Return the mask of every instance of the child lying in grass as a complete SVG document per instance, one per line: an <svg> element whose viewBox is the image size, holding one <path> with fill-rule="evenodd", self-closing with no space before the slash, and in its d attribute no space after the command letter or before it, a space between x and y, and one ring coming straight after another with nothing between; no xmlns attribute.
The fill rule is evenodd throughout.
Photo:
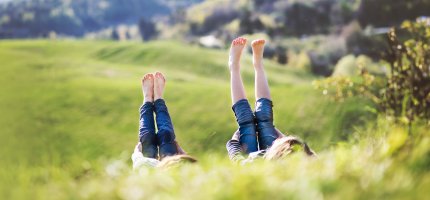
<svg viewBox="0 0 430 200"><path fill-rule="evenodd" d="M255 94L256 100L255 113L253 113L247 99L240 73L240 60L242 52L247 42L246 38L238 38L233 41L230 49L229 62L229 66L231 77L231 97L233 106L232 108L235 114L239 128L233 135L232 139L227 142L227 148L230 159L234 161L244 163L249 162L258 157L263 157L269 160L278 159L295 151L303 151L306 155L315 156L315 153L303 142L299 138L292 136L285 136L273 126L273 104L271 98L270 90L263 66L263 56L265 40L256 40L252 42L253 59L253 63L255 71ZM240 154L243 152L250 155L247 159Z"/></svg>
<svg viewBox="0 0 430 200"><path fill-rule="evenodd" d="M196 162L196 159L186 154L176 141L173 125L165 102L163 98L165 83L166 82L163 73L157 72L154 74L146 74L142 80L142 88L144 96L144 103L140 108L139 138L139 142L136 146L133 155L132 153L133 168L136 169L142 166L151 167L168 167L178 163L189 162ZM156 116L155 120L156 120L158 131L156 135L155 131L154 112Z"/></svg>

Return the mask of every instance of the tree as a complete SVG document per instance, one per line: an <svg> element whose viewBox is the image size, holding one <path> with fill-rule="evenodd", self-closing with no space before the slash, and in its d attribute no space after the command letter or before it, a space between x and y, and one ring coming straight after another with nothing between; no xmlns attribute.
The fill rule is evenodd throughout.
<svg viewBox="0 0 430 200"><path fill-rule="evenodd" d="M429 15L430 5L430 0L415 0L411 1L399 0L362 0L358 13L357 12L360 23L363 27L369 25L378 26L382 26L386 27L399 25L402 21L407 19L410 20L414 19L420 16L424 16Z"/></svg>
<svg viewBox="0 0 430 200"><path fill-rule="evenodd" d="M111 38L113 40L119 40L119 36L118 32L116 28L114 28L112 29Z"/></svg>
<svg viewBox="0 0 430 200"><path fill-rule="evenodd" d="M152 21L148 20L144 19L146 18L141 18L138 24L140 33L143 41L148 41L156 37L158 33L156 29L156 27L155 25Z"/></svg>
<svg viewBox="0 0 430 200"><path fill-rule="evenodd" d="M333 3L332 1L325 0L321 1L317 1L313 4L309 4L298 1L288 6L284 12L285 21L285 25L288 34L299 36L312 34L319 33L327 33L330 26L330 14Z"/></svg>
<svg viewBox="0 0 430 200"><path fill-rule="evenodd" d="M255 15L253 15L251 11L247 9L245 9L241 14L239 20L240 20L239 29L239 34L251 34L257 31L265 30L264 29L265 27L264 26L260 19Z"/></svg>

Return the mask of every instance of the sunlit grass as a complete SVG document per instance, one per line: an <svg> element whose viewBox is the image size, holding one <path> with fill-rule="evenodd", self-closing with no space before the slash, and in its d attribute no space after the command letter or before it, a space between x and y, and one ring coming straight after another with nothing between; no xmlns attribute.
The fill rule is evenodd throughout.
<svg viewBox="0 0 430 200"><path fill-rule="evenodd" d="M289 197L302 199L388 197L423 197L430 180L428 173L429 135L423 127L418 125L413 147L404 151L408 143L404 127L395 128L383 119L375 123L376 116L365 109L371 104L360 99L351 99L342 103L334 103L325 98L310 85L314 77L299 70L289 69L271 62L266 62L275 106L275 125L280 129L304 138L319 154L319 159L309 161L300 156L295 156L287 160L272 163L260 162L246 166L233 165L227 158L225 144L237 127L231 109L226 51L204 49L175 42L127 43L80 41L6 41L0 42L0 112L0 178L0 194L6 199L64 199L83 198L100 199L179 198L186 199L237 198L284 199ZM139 80L142 75L157 70L166 74L168 81L165 97L174 122L178 140L185 150L199 159L199 164L181 167L166 171L144 169L137 173L131 172L130 154L137 140L138 108L142 100ZM249 54L245 55L243 64L244 78L251 103L253 98L253 71Z"/></svg>

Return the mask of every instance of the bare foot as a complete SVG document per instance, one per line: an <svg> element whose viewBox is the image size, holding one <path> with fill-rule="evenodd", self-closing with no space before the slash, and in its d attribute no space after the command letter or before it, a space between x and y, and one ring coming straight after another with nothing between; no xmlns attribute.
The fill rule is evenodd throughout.
<svg viewBox="0 0 430 200"><path fill-rule="evenodd" d="M154 91L153 93L154 85L154 78L153 74L146 74L142 79L142 89L144 97L144 102L153 102L154 100Z"/></svg>
<svg viewBox="0 0 430 200"><path fill-rule="evenodd" d="M265 40L261 39L257 40L254 40L251 45L252 46L253 54L253 63L255 68L259 68L263 67L263 56L264 50Z"/></svg>
<svg viewBox="0 0 430 200"><path fill-rule="evenodd" d="M155 73L154 88L154 100L161 99L163 98L164 89L165 85L165 78L163 74L159 72L157 72Z"/></svg>
<svg viewBox="0 0 430 200"><path fill-rule="evenodd" d="M240 68L240 60L242 52L247 42L248 41L244 38L240 37L233 40L231 45L229 57L229 67L231 71L233 70L237 70L237 72Z"/></svg>

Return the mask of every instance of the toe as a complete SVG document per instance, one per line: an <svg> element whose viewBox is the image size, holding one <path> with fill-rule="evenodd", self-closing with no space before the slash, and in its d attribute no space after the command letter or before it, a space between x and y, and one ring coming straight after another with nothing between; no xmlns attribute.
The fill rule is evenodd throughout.
<svg viewBox="0 0 430 200"><path fill-rule="evenodd" d="M252 46L264 44L265 42L265 40L259 39L258 40L254 40L252 43Z"/></svg>
<svg viewBox="0 0 430 200"><path fill-rule="evenodd" d="M160 78L160 79L164 80L164 75L160 72L156 72L155 74L156 78Z"/></svg>
<svg viewBox="0 0 430 200"><path fill-rule="evenodd" d="M239 40L235 39L232 41L232 45L237 45L237 41Z"/></svg>
<svg viewBox="0 0 430 200"><path fill-rule="evenodd" d="M141 80L142 82L143 83L146 79L147 81L147 75L144 75Z"/></svg>
<svg viewBox="0 0 430 200"><path fill-rule="evenodd" d="M160 71L159 73L159 77L163 79L163 82L165 80L164 76Z"/></svg>
<svg viewBox="0 0 430 200"><path fill-rule="evenodd" d="M241 41L241 45L247 44L245 43L247 42L246 39L242 38Z"/></svg>
<svg viewBox="0 0 430 200"><path fill-rule="evenodd" d="M232 41L233 46L234 45L240 45L244 43L245 39L241 37L239 37L235 39Z"/></svg>

